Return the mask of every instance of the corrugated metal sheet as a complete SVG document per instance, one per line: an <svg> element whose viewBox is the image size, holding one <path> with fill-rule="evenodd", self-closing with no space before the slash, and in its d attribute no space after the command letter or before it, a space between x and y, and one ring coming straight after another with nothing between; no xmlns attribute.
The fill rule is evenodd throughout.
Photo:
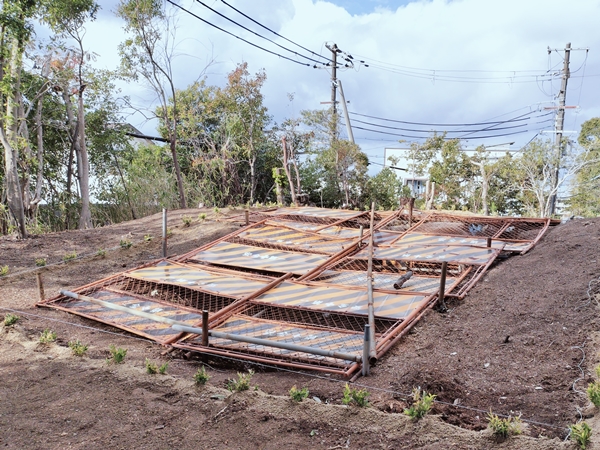
<svg viewBox="0 0 600 450"><path fill-rule="evenodd" d="M336 239L304 231L296 230L279 226L263 225L241 232L237 237L241 239L255 241L266 245L277 246L296 247L300 250L305 250L311 252L315 252L327 254L334 254L351 245L351 241L343 239Z"/></svg>
<svg viewBox="0 0 600 450"><path fill-rule="evenodd" d="M105 323L130 332L156 341L163 344L181 333L174 330L169 325L120 311L107 308L94 303L65 297L61 300L54 301L50 306ZM105 289L90 293L86 293L87 296L129 308L138 310L174 320L187 323L191 326L201 323L202 317L200 312L170 304L139 298L110 290Z"/></svg>
<svg viewBox="0 0 600 450"><path fill-rule="evenodd" d="M253 302L271 304L281 306L300 308L315 310L368 315L368 300L366 290L354 290L328 286L313 286L300 283L285 282L256 298ZM402 319L407 316L423 302L429 299L429 297L414 295L390 294L379 292L374 292L374 311L376 316L397 319Z"/></svg>
<svg viewBox="0 0 600 450"><path fill-rule="evenodd" d="M226 266L239 267L278 273L286 273L290 272L298 275L302 275L326 262L329 257L320 255L278 250L273 250L259 247L221 242L200 252L190 259L192 261L207 262Z"/></svg>
<svg viewBox="0 0 600 450"><path fill-rule="evenodd" d="M244 297L266 286L269 282L260 280L254 280L250 278L216 274L194 266L171 262L163 261L155 265L146 267L129 272L125 275L135 278L143 280L182 286L192 289L200 290L205 292L234 297Z"/></svg>
<svg viewBox="0 0 600 450"><path fill-rule="evenodd" d="M302 207L298 208L280 208L275 211L266 213L273 216L282 216L282 215L311 217L329 219L347 219L364 214L364 211L362 212L347 210L330 209L314 207Z"/></svg>
<svg viewBox="0 0 600 450"><path fill-rule="evenodd" d="M363 333L344 333L328 330L288 324L241 315L234 315L213 330L215 331L305 346L326 350L361 355L363 346ZM259 345L210 337L210 347L240 352L249 352L276 357L284 357L288 359L302 360L341 366L353 364L349 361L345 361L323 356L309 354ZM198 336L195 340L189 338L179 342L175 346L201 344Z"/></svg>
<svg viewBox="0 0 600 450"><path fill-rule="evenodd" d="M424 261L429 262L452 262L460 264L466 264L483 265L496 258L500 250L489 248L483 248L466 246L448 245L416 245L397 245L385 248L381 247L374 248L373 258L380 260ZM368 249L363 249L351 258L358 259L368 259Z"/></svg>
<svg viewBox="0 0 600 450"><path fill-rule="evenodd" d="M402 246L407 244L416 245L447 245L482 247L486 247L487 243L487 238L463 237L459 237L440 235L434 235L418 233L408 233L391 245L394 246ZM491 244L492 248L503 249L506 243L502 241L492 240Z"/></svg>

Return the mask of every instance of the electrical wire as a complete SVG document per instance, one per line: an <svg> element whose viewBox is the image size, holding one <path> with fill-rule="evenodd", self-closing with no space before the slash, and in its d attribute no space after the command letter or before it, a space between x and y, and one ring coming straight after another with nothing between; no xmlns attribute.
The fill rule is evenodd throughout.
<svg viewBox="0 0 600 450"><path fill-rule="evenodd" d="M414 122L398 120L391 119L368 115L358 113L354 112L349 112L350 115L365 117L388 122L407 124L412 125L435 126L453 127L454 126L474 126L479 125L500 124L504 123L522 121L527 120L527 118L513 119L502 121L477 122L471 123L434 123ZM505 114L510 114L519 110L516 110Z"/></svg>
<svg viewBox="0 0 600 450"><path fill-rule="evenodd" d="M206 4L200 0L196 0L196 2L223 18L230 22L251 33L258 37L268 41L274 44L282 49L294 54L299 57L304 58L318 64L321 64L326 65L322 62L301 54L278 43L273 40L266 37L250 29L228 17L216 10Z"/></svg>
<svg viewBox="0 0 600 450"><path fill-rule="evenodd" d="M353 129L357 129L370 132L387 135L396 136L415 139L423 139L424 137L422 136L408 135L377 130L370 129L356 126L353 126ZM498 137L509 136L537 131L545 129L544 127L537 129L531 129L514 132L510 133L506 133L484 136L476 136L471 138L484 139ZM462 139L464 137L456 137L452 138L445 138L448 140L458 139Z"/></svg>
<svg viewBox="0 0 600 450"><path fill-rule="evenodd" d="M250 45L271 54L295 63L300 65L310 67L310 63L303 63L301 62L267 49L251 42L224 29L202 18L196 14L179 5L172 0L166 0L167 2L185 12L195 18L210 26Z"/></svg>
<svg viewBox="0 0 600 450"><path fill-rule="evenodd" d="M261 27L265 29L279 37L318 57L322 58L330 62L330 59L317 53L312 51L293 41L285 37L268 27L260 23L246 14L231 5L223 0L221 0L224 4L235 11L239 14Z"/></svg>

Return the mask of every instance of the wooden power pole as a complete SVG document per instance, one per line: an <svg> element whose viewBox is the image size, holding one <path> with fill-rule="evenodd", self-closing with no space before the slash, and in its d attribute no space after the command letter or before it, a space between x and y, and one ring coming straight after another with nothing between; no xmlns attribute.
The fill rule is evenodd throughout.
<svg viewBox="0 0 600 450"><path fill-rule="evenodd" d="M335 43L331 46L326 43L326 47L331 51L332 55L331 61L332 65L331 78L331 90L332 124L332 131L331 129L332 137L332 143L337 137L337 103L336 99L337 81L337 58L338 48Z"/></svg>

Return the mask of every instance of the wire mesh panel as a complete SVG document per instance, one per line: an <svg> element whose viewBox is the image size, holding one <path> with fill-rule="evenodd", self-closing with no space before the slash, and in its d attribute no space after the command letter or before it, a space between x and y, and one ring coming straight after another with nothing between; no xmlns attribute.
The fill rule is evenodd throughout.
<svg viewBox="0 0 600 450"><path fill-rule="evenodd" d="M310 285L302 283L285 281L254 299L254 303L263 303L273 305L340 313L347 313L368 315L368 297L366 289L347 289L323 285ZM395 294L379 292L373 292L373 305L375 316L396 319L401 319L407 316L425 300L426 296L414 294Z"/></svg>
<svg viewBox="0 0 600 450"><path fill-rule="evenodd" d="M478 237L493 237L502 229L505 222L503 219L495 218L464 216L441 214L432 214L415 226L411 231L415 232L440 235L455 236Z"/></svg>
<svg viewBox="0 0 600 450"><path fill-rule="evenodd" d="M74 299L65 296L61 296L43 306L59 309L98 321L153 340L164 344L182 334L172 329L170 325L130 313L100 305L90 301ZM201 312L175 305L169 304L156 300L151 300L104 288L87 290L79 293L86 296L100 300L132 310L136 310L164 318L178 321L193 326L201 323L202 317Z"/></svg>
<svg viewBox="0 0 600 450"><path fill-rule="evenodd" d="M280 226L264 225L258 225L242 232L228 240L230 242L282 250L297 251L330 255L337 253L352 245L352 241L347 239L337 239L303 231Z"/></svg>
<svg viewBox="0 0 600 450"><path fill-rule="evenodd" d="M361 356L363 347L363 333L342 332L272 321L244 315L235 315L217 327L213 331L248 337L304 346L322 350L351 354ZM341 369L350 367L354 362L336 358L244 342L233 340L211 337L209 343L210 347L201 346L200 336L192 336L175 343L176 347L193 349L209 353L219 349L242 354L248 354L276 360L284 360L297 363L304 363Z"/></svg>
<svg viewBox="0 0 600 450"><path fill-rule="evenodd" d="M395 246L399 246L408 244L413 245L423 245L427 246L432 245L462 246L485 247L487 246L487 238L446 236L446 235L427 234L412 232L408 232L390 245ZM495 240L491 240L490 244L492 248L501 249L505 248L506 242Z"/></svg>

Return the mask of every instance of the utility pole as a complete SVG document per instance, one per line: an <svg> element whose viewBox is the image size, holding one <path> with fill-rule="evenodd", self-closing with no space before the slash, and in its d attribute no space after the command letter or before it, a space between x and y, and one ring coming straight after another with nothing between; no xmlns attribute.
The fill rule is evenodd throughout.
<svg viewBox="0 0 600 450"><path fill-rule="evenodd" d="M342 86L341 80L337 80L337 87L340 92L340 96L342 107L344 113L349 141L355 143L351 125L349 116L346 102Z"/></svg>
<svg viewBox="0 0 600 450"><path fill-rule="evenodd" d="M552 181L552 185L553 193L550 200L550 215L554 215L556 209L557 193L558 195L557 189L559 180L560 162L562 151L562 141L565 110L567 86L568 79L570 75L569 69L569 65L571 49L571 43L567 43L565 49L564 62L561 86L558 96L559 105L555 123L555 133L556 161Z"/></svg>
<svg viewBox="0 0 600 450"><path fill-rule="evenodd" d="M331 129L332 137L331 142L337 139L337 104L336 99L337 77L337 59L338 47L334 42L333 46L329 46L329 44L326 44L326 47L332 52L332 56L331 60L332 64L331 79L331 94L332 116L332 131Z"/></svg>

